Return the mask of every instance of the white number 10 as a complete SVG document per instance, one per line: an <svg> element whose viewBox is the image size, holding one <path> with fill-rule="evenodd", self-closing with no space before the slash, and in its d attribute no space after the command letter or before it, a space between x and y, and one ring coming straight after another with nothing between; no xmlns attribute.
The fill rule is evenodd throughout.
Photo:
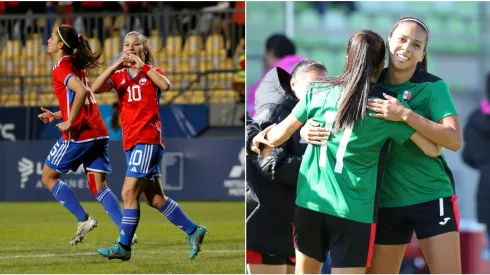
<svg viewBox="0 0 490 275"><path fill-rule="evenodd" d="M135 85L127 88L128 96L128 102L139 101L141 100L141 90L139 85Z"/></svg>
<svg viewBox="0 0 490 275"><path fill-rule="evenodd" d="M346 127L343 133L336 155L336 163L334 171L337 173L342 173L343 167L343 159L346 152L346 148L349 141L352 133L353 127L351 124L350 126ZM337 112L333 112L327 111L324 116L325 118L325 128L331 130L333 129L333 126ZM323 145L321 145L320 150L319 163L319 167L326 167L327 161L328 161L327 154L327 142Z"/></svg>

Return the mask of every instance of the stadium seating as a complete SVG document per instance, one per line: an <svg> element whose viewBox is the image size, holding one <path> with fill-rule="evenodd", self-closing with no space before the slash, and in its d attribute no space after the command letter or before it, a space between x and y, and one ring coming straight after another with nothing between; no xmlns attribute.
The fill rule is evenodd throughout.
<svg viewBox="0 0 490 275"><path fill-rule="evenodd" d="M231 83L234 77L234 73L208 73L208 71L223 70L235 71L238 67L238 56L244 52L244 38L236 47L237 51L231 59L227 57L226 45L231 44L220 35L211 34L206 37L192 33L184 37L178 34L166 37L164 41L155 28L148 37L148 41L155 63L165 71L172 84L171 90L164 93L161 99L161 103L165 104L175 97L174 103L202 104L210 100L214 102L235 102L236 98L228 95L235 93L231 90ZM46 45L43 44L41 34L32 34L27 37L24 47L19 40L6 40L0 50L0 80L0 106L13 106L24 105L28 106L41 105L45 106L57 105L57 100L53 94L51 74L54 61L46 53ZM102 72L120 57L122 36L120 30L127 22L127 16L116 16L114 23L110 17L104 17L104 28L111 30L110 36L105 38L102 43L95 37L87 37L92 51L102 51L102 65L98 72ZM115 99L114 94L108 93L95 96L98 104L112 104ZM46 24L46 20L37 20L38 27ZM205 91L205 84L210 89L215 89L220 91ZM96 75L89 77L93 82ZM59 19L54 23L60 23Z"/></svg>

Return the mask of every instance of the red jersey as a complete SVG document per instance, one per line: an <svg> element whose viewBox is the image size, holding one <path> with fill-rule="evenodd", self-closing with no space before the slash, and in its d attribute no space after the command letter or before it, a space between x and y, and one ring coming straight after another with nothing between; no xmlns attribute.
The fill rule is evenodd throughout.
<svg viewBox="0 0 490 275"><path fill-rule="evenodd" d="M122 127L124 150L129 150L137 144L160 144L164 147L164 143L161 131L162 128L159 113L159 99L162 92L143 71L139 71L134 77L130 75L129 70L125 68L117 71L111 76L110 81L117 94ZM165 75L164 71L151 67L162 75Z"/></svg>
<svg viewBox="0 0 490 275"><path fill-rule="evenodd" d="M91 91L86 71L77 72L73 71L71 61L69 56L63 56L53 69L52 80L55 94L59 103L63 121L67 121L69 117L72 106L76 93L67 87L69 79L76 75L89 90L85 99L85 103L80 110L71 127L70 131L63 133L61 137L65 140L70 140L76 142L84 142L98 139L109 138L108 131L104 123L94 97Z"/></svg>

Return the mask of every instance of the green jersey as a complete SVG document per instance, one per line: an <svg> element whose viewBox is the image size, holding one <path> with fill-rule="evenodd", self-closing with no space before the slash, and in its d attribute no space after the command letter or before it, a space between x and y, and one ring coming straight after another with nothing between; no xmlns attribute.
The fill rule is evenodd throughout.
<svg viewBox="0 0 490 275"><path fill-rule="evenodd" d="M325 146L308 145L301 164L298 180L296 204L301 207L339 217L361 222L370 223L376 220L377 209L378 185L380 183L378 171L378 162L382 148L387 147L387 142L391 139L402 145L415 131L404 122L394 122L371 117L367 115L364 119L356 122L342 131L336 133L332 131ZM308 91L307 96L294 107L292 114L304 124L308 119L312 119L320 123L322 127L333 129L335 119L343 92L341 87L322 87L318 84L313 84ZM372 94L382 95L381 89L375 89Z"/></svg>
<svg viewBox="0 0 490 275"><path fill-rule="evenodd" d="M401 145L393 144L390 151L383 179L379 207L398 207L416 204L454 195L454 187L449 177L450 171L443 156L432 158L424 154L422 150L411 141ZM447 86L441 79L422 71L416 71L413 77L406 83L395 85L391 85L381 82L377 86L397 93L399 101L406 101L412 110L418 114L436 123L446 116L457 114L456 109Z"/></svg>

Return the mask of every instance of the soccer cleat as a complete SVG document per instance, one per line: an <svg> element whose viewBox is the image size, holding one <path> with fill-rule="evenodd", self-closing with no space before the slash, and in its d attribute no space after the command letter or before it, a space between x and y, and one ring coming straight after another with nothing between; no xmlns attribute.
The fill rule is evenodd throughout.
<svg viewBox="0 0 490 275"><path fill-rule="evenodd" d="M83 240L88 233L97 226L98 223L97 220L89 216L87 220L83 222L79 222L78 225L78 229L75 235L70 242L71 245L76 245Z"/></svg>
<svg viewBox="0 0 490 275"><path fill-rule="evenodd" d="M130 260L131 256L131 251L127 251L118 243L114 245L106 248L100 248L98 249L98 253L103 256L108 258L109 260L114 259L119 259L123 261L127 261Z"/></svg>
<svg viewBox="0 0 490 275"><path fill-rule="evenodd" d="M133 236L133 238L131 244L132 245L136 244L137 242L137 237L135 233ZM117 241L113 241L113 244L119 243L120 241L120 237L118 237Z"/></svg>
<svg viewBox="0 0 490 275"><path fill-rule="evenodd" d="M202 225L197 225L197 227L195 231L190 235L186 236L187 242L191 247L191 249L189 257L190 259L194 259L201 250L201 248L200 248L207 231L206 227Z"/></svg>

